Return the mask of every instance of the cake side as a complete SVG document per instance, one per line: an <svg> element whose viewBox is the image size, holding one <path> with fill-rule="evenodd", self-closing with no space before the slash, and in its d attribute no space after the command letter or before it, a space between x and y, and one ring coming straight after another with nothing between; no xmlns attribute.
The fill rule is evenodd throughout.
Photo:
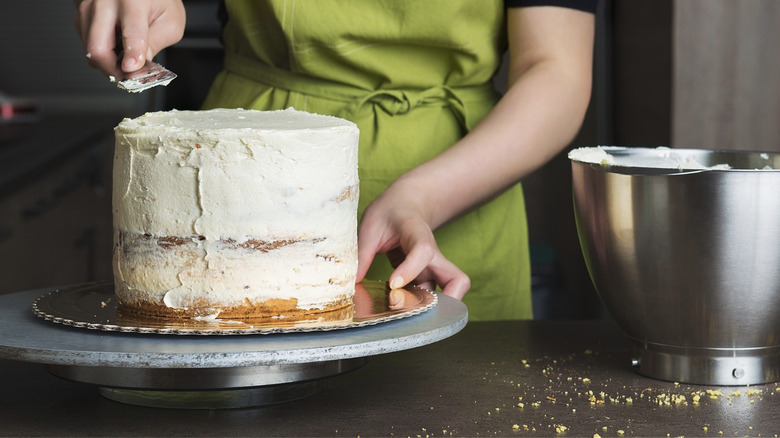
<svg viewBox="0 0 780 438"><path fill-rule="evenodd" d="M329 310L351 304L357 266L357 154L358 130L352 123L336 118L289 110L270 112L222 109L206 111L151 113L136 119L123 121L116 129L114 192L114 266L117 296L122 305L141 312L179 316L204 316L239 317L251 314L294 314Z"/></svg>

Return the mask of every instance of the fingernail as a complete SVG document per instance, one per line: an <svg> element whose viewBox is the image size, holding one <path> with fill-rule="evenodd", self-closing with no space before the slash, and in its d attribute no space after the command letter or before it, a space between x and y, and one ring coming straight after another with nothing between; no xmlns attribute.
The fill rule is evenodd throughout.
<svg viewBox="0 0 780 438"><path fill-rule="evenodd" d="M137 61L133 58L126 57L122 62L122 68L125 69L130 69L134 67Z"/></svg>
<svg viewBox="0 0 780 438"><path fill-rule="evenodd" d="M142 65L144 61L143 62L143 57L144 56L140 55L136 58L130 57L125 57L122 64L123 68L128 69L136 67Z"/></svg>
<svg viewBox="0 0 780 438"><path fill-rule="evenodd" d="M398 276L391 280L389 285L391 289L395 289L403 287L404 283L404 281L402 277Z"/></svg>

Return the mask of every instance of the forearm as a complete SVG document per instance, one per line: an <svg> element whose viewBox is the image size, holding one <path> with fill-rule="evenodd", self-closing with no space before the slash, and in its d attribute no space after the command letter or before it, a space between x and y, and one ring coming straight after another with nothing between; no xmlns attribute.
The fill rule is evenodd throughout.
<svg viewBox="0 0 780 438"><path fill-rule="evenodd" d="M412 170L396 182L404 193L410 194L430 225L435 228L497 196L548 161L570 143L579 130L590 99L592 58L592 44L587 39L573 43L577 55L572 57L572 47L556 46L549 50L536 53L523 47L514 49L522 53L519 61L511 64L508 90L494 109L467 135L444 153ZM586 28L582 33L593 36Z"/></svg>
<svg viewBox="0 0 780 438"><path fill-rule="evenodd" d="M429 222L434 228L493 198L548 161L571 141L580 127L588 101L590 85L574 84L565 87L551 74L546 74L541 65L537 71L528 71L529 78L510 90L493 111L468 135L440 156L414 169L402 177L399 183L414 186L420 202L428 207L424 209L430 212ZM541 85L554 80L555 86Z"/></svg>

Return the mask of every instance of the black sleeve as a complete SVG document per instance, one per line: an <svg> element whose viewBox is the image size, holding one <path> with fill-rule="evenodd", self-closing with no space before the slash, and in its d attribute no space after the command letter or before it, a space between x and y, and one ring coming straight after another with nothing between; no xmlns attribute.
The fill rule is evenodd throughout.
<svg viewBox="0 0 780 438"><path fill-rule="evenodd" d="M598 0L504 0L506 7L546 6L557 6L581 10L588 12L595 13L598 5Z"/></svg>

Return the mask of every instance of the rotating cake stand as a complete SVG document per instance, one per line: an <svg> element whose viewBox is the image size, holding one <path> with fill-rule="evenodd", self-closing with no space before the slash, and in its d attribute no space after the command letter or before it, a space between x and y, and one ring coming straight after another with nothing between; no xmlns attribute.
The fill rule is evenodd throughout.
<svg viewBox="0 0 780 438"><path fill-rule="evenodd" d="M0 358L45 364L50 372L62 378L97 385L102 395L121 402L156 407L201 408L228 408L254 406L282 402L304 397L317 391L321 379L350 371L362 366L370 356L410 349L442 340L460 331L467 323L467 309L460 301L438 293L436 305L422 313L373 325L324 331L220 336L170 335L100 331L57 324L35 316L31 308L34 300L57 289L53 288L0 295Z"/></svg>

